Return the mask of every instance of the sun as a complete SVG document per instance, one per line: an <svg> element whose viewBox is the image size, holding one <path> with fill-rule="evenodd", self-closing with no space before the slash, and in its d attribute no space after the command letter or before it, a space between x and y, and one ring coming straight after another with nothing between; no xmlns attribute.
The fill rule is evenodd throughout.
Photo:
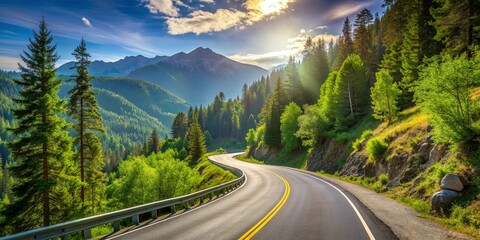
<svg viewBox="0 0 480 240"><path fill-rule="evenodd" d="M268 15L280 12L288 7L288 0L264 0L259 3L259 7L262 13L266 15Z"/></svg>

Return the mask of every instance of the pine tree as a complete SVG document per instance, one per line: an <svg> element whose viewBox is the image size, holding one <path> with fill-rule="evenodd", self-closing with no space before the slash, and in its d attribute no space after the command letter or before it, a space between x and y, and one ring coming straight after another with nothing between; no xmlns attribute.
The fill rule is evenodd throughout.
<svg viewBox="0 0 480 240"><path fill-rule="evenodd" d="M354 24L355 28L354 33L354 41L353 46L354 44L355 54L356 52L368 67L372 61L372 49L371 42L372 44L371 36L367 29L368 25L373 21L373 17L370 11L365 8L358 14Z"/></svg>
<svg viewBox="0 0 480 240"><path fill-rule="evenodd" d="M97 134L105 132L102 123L102 118L99 112L98 104L93 91L91 82L92 78L89 74L87 69L90 63L89 59L90 55L87 51L85 40L83 38L72 54L77 60L73 68L76 70L76 75L70 80L75 82L74 87L70 90L69 113L74 122L74 128L77 135L74 140L74 144L78 146L78 163L80 170L80 177L82 184L80 192L80 196L82 204L82 210L85 206L85 190L89 192L90 211L93 215L95 212L95 208L102 199L104 195L96 190L105 188L105 181L102 171L104 164L103 156L100 139Z"/></svg>
<svg viewBox="0 0 480 240"><path fill-rule="evenodd" d="M198 161L206 152L207 151L205 142L205 138L203 133L198 122L198 120L195 116L193 122L189 127L188 134L188 152L191 157L191 165L195 165Z"/></svg>
<svg viewBox="0 0 480 240"><path fill-rule="evenodd" d="M188 119L184 112L179 112L175 118L174 119L172 126L172 134L173 138L184 138L187 132L188 128Z"/></svg>
<svg viewBox="0 0 480 240"><path fill-rule="evenodd" d="M383 69L376 73L376 81L375 85L371 89L371 94L373 114L374 117L382 121L387 121L387 123L391 123L395 119L398 114L397 100L399 95L401 94L401 90L397 87L396 83L393 83L393 79L390 75L387 70Z"/></svg>
<svg viewBox="0 0 480 240"><path fill-rule="evenodd" d="M299 73L296 66L295 57L290 55L288 63L285 69L286 74L289 82L289 91L288 91L290 95L288 97L290 101L293 101L302 106L304 101L303 96L303 87L301 82Z"/></svg>
<svg viewBox="0 0 480 240"><path fill-rule="evenodd" d="M413 84L418 78L419 69L418 69L422 62L422 56L420 50L420 44L419 19L420 15L418 10L417 10L412 12L412 13L409 17L407 25L407 29L405 33L401 51L401 57L402 65L401 72L403 76L401 83L402 88L410 92Z"/></svg>
<svg viewBox="0 0 480 240"><path fill-rule="evenodd" d="M59 58L56 52L56 46L52 44L53 40L44 18L41 19L38 32L33 32L35 38L29 40L28 50L21 57L25 65L19 65L22 74L20 79L15 81L21 88L18 99L13 100L22 107L13 110L17 123L16 127L12 129L12 133L20 137L8 144L15 162L9 169L16 180L12 190L15 197L14 202L5 209L4 215L8 222L2 222L0 228L4 229L7 234L49 225L67 220L73 210L71 193L76 191L71 182L79 178L68 175L75 172L74 165L71 161L72 155L71 149L72 141L67 132L68 125L64 119L57 117L65 111L65 102L58 97L58 92L62 80L56 80L55 63Z"/></svg>
<svg viewBox="0 0 480 240"><path fill-rule="evenodd" d="M466 52L469 59L473 56L470 47L475 44L480 44L480 17L480 1L476 0L437 0L436 2L440 4L440 6L431 10L434 19L433 24L437 31L435 39L445 44L445 51L453 56L458 56Z"/></svg>
<svg viewBox="0 0 480 240"><path fill-rule="evenodd" d="M270 101L266 105L266 117L265 121L266 125L265 134L265 143L269 146L275 147L279 147L281 143L281 139L280 120L283 109L286 104L284 96L285 96L285 89L279 77L276 83L274 91L271 97L270 96Z"/></svg>
<svg viewBox="0 0 480 240"><path fill-rule="evenodd" d="M338 70L341 66L344 61L350 54L354 53L354 50L352 36L352 27L348 17L347 16L343 26L342 33L342 34L339 39L339 52L333 64L332 70Z"/></svg>
<svg viewBox="0 0 480 240"><path fill-rule="evenodd" d="M159 152L160 148L160 141L159 136L156 129L153 129L153 130L150 136L148 146L148 154L157 153Z"/></svg>

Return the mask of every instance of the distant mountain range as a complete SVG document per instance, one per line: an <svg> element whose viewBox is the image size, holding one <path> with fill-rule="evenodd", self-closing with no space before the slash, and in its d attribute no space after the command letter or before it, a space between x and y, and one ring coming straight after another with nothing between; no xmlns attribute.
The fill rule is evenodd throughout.
<svg viewBox="0 0 480 240"><path fill-rule="evenodd" d="M97 60L91 62L89 69L89 74L96 76L126 76L132 71L136 69L147 65L154 64L160 61L164 60L168 58L167 56L156 56L153 58L148 58L141 55L135 56L128 56L123 59L119 60L115 62L106 62ZM64 64L57 69L57 75L71 75L75 74L75 70L73 68L75 62L71 61Z"/></svg>
<svg viewBox="0 0 480 240"><path fill-rule="evenodd" d="M264 75L268 74L268 71L257 66L237 62L215 52L208 48L202 48L200 47L189 53L181 52L169 57L165 56L157 56L153 58L147 58L140 55L132 57L127 57L115 62L93 61L90 66L89 71L91 75L100 76L125 76L132 78L146 80L154 83L180 97L186 100L192 105L206 105L212 102L215 95L222 91L229 97L234 97L240 94L243 84L249 84ZM59 75L70 75L75 73L70 69L74 63L70 62L59 67L57 71Z"/></svg>

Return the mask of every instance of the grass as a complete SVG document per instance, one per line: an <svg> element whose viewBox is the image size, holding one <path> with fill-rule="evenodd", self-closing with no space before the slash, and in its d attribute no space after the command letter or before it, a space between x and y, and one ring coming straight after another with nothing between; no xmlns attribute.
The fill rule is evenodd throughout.
<svg viewBox="0 0 480 240"><path fill-rule="evenodd" d="M218 154L221 152L212 152L201 158L195 168L201 174L202 180L200 184L197 189L200 190L205 189L233 180L237 178L234 174L229 171L222 168L212 163L208 160L208 156Z"/></svg>
<svg viewBox="0 0 480 240"><path fill-rule="evenodd" d="M373 162L379 160L380 158L385 152L388 148L388 144L381 140L377 138L373 138L369 140L368 140L366 148L367 151L369 156L368 158L368 162Z"/></svg>
<svg viewBox="0 0 480 240"><path fill-rule="evenodd" d="M263 161L257 160L252 157L246 157L245 154L243 154L235 156L236 159L246 162L257 164L264 165L265 163Z"/></svg>

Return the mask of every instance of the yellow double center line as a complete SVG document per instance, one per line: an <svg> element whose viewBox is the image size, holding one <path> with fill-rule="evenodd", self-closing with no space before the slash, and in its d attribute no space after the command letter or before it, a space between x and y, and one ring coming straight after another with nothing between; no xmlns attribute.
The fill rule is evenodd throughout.
<svg viewBox="0 0 480 240"><path fill-rule="evenodd" d="M280 178L284 183L285 187L285 191L282 197L278 203L276 204L274 208L273 208L258 222L243 235L238 239L240 240L246 240L251 239L269 222L283 206L286 202L287 201L290 194L290 186L287 180L281 176L273 172L269 171L270 172Z"/></svg>

